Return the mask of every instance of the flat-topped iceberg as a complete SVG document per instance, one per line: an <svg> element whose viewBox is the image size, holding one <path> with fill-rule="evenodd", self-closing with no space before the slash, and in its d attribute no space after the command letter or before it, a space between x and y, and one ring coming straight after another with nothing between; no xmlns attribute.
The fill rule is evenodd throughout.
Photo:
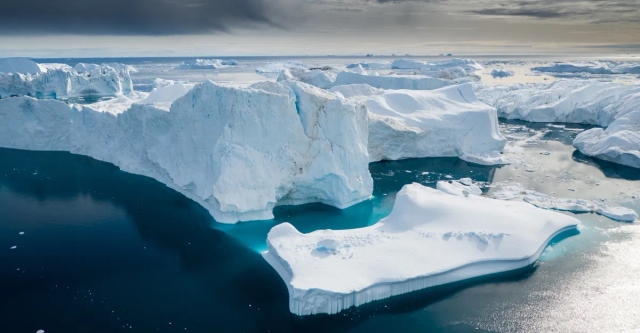
<svg viewBox="0 0 640 333"><path fill-rule="evenodd" d="M133 86L130 75L131 66L117 64L102 65L88 64L79 64L72 69L67 68L53 69L35 75L25 74L0 74L0 99L14 96L27 96L39 98L46 98L61 99L79 97L116 97L133 92Z"/></svg>
<svg viewBox="0 0 640 333"><path fill-rule="evenodd" d="M477 90L478 98L484 102L495 107L498 111L498 115L502 118L523 120L533 122L560 122L590 124L604 126L608 126L625 107L620 105L631 94L640 91L640 87L610 82L602 82L590 80L560 80L549 84L545 83L531 84L517 84L505 86L479 86Z"/></svg>
<svg viewBox="0 0 640 333"><path fill-rule="evenodd" d="M262 256L277 271L288 287L290 312L300 316L325 313L334 314L351 307L422 289L486 275L509 271L529 266L537 260L549 242L556 236L566 231L574 230L580 222L573 217L556 212L544 210L523 202L506 202L473 195L466 197L449 194L417 184L406 185L398 194L393 210L389 216L371 227L348 230L324 230L303 234L287 223L277 225L269 232L267 240L268 250Z"/></svg>
<svg viewBox="0 0 640 333"><path fill-rule="evenodd" d="M9 73L18 74L39 74L47 71L46 69L35 62L27 58L0 58L0 73L4 73L9 74Z"/></svg>
<svg viewBox="0 0 640 333"><path fill-rule="evenodd" d="M507 141L499 132L497 115L495 109L477 100L471 84L463 84L434 90L378 90L367 86L359 85L335 86L331 91L340 93L349 98L365 105L369 112L369 155L371 161L390 160L430 157L458 157L482 164L505 164L499 157Z"/></svg>
<svg viewBox="0 0 640 333"><path fill-rule="evenodd" d="M331 93L303 83L291 82L286 85L273 82L261 82L246 88L220 86L209 81L195 87L172 104L169 112L150 105L135 104L122 113L99 112L90 107L72 106L56 100L39 100L27 97L0 99L0 146L14 149L68 151L112 163L125 171L151 177L182 193L208 209L218 222L232 222L273 218L272 209L279 204L296 204L319 202L343 208L371 197L373 184L368 168L367 137L367 117L365 108Z"/></svg>
<svg viewBox="0 0 640 333"><path fill-rule="evenodd" d="M434 71L441 70L454 67L459 67L467 71L474 71L483 69L483 67L475 61L470 59L463 59L456 58L439 61L427 62L417 60L405 59L398 59L393 62L391 66L392 69L422 69Z"/></svg>
<svg viewBox="0 0 640 333"><path fill-rule="evenodd" d="M632 167L640 168L640 88L637 93L627 96L613 105L617 111L615 119L606 129L596 128L585 131L579 134L574 140L573 145L581 152L586 155Z"/></svg>
<svg viewBox="0 0 640 333"><path fill-rule="evenodd" d="M186 61L181 63L174 68L179 69L218 69L232 67L239 65L236 60L208 59L196 59L191 61Z"/></svg>

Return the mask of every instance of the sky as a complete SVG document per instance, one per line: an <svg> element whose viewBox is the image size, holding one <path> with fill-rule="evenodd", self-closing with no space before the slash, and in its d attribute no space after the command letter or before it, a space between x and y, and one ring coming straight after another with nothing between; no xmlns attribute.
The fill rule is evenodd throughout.
<svg viewBox="0 0 640 333"><path fill-rule="evenodd" d="M182 56L215 55L221 56L284 55L322 55L399 54L436 55L442 53L469 54L617 54L640 53L640 0L236 0L0 0L0 56L59 57Z"/></svg>

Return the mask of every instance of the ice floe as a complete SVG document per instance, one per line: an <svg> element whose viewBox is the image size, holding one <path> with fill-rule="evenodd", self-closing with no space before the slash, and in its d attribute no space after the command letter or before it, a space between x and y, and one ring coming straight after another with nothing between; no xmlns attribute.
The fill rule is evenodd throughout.
<svg viewBox="0 0 640 333"><path fill-rule="evenodd" d="M115 114L53 100L39 100L27 97L0 99L0 146L19 149L68 151L115 164L124 171L149 176L184 194L208 209L219 222L273 219L272 209L279 204L296 204L319 202L343 208L371 197L373 183L368 168L366 109L337 95L303 83L289 82L285 85L273 82L261 82L246 88L220 86L208 81L197 86L173 103L169 111L149 105L134 104L124 112Z"/></svg>
<svg viewBox="0 0 640 333"><path fill-rule="evenodd" d="M481 276L523 268L535 262L551 239L563 232L575 229L581 222L570 216L542 209L523 202L505 202L474 195L456 196L417 184L405 185L397 195L392 214L371 227L348 230L320 230L304 235L287 222L276 226L269 232L267 239L268 250L262 256L277 271L288 287L290 311L298 316L325 313L334 314L351 307L426 288Z"/></svg>

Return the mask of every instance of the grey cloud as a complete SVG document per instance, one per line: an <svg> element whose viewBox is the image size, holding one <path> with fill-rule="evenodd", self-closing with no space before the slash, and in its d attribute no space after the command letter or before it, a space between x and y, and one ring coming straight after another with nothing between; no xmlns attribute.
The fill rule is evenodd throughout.
<svg viewBox="0 0 640 333"><path fill-rule="evenodd" d="M270 7L275 0L0 0L0 34L6 34L61 33L91 35L113 34L120 35L157 35L203 33L228 30L230 26L246 24L260 24L275 25L274 21L270 16Z"/></svg>

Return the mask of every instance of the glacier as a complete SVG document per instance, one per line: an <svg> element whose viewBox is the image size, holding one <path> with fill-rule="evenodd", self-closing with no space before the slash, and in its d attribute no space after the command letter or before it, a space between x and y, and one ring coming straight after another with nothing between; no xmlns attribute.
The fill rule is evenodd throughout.
<svg viewBox="0 0 640 333"><path fill-rule="evenodd" d="M355 85L335 86L330 90L367 107L369 122L369 156L371 161L390 160L430 157L458 157L478 164L505 164L500 157L507 140L499 133L497 113L495 109L477 100L472 85L468 83L434 90L379 90L366 85Z"/></svg>
<svg viewBox="0 0 640 333"><path fill-rule="evenodd" d="M573 217L556 212L544 210L523 202L506 202L474 195L468 196L452 195L414 183L406 186L398 193L392 212L388 217L369 227L347 230L321 230L303 234L287 222L272 228L267 237L268 250L262 254L264 258L276 271L288 287L290 312L300 316L316 314L335 314L348 308L418 290L481 276L514 270L529 266L535 262L552 239L562 233L576 229L580 222Z"/></svg>
<svg viewBox="0 0 640 333"><path fill-rule="evenodd" d="M182 193L206 208L218 222L231 223L242 221L272 219L275 205L320 202L340 208L345 208L371 197L373 182L368 169L367 135L368 127L366 109L337 95L300 82L277 83L261 82L246 88L223 86L207 81L195 87L172 104L169 111L150 105L134 104L120 113L102 112L89 106L71 105L55 100L39 100L24 96L0 99L0 146L13 149L67 151L114 164L124 171L151 177Z"/></svg>
<svg viewBox="0 0 640 333"><path fill-rule="evenodd" d="M20 74L39 74L43 73L47 71L47 69L33 61L27 58L14 57L16 58L0 58L0 73L4 73L9 74L9 73Z"/></svg>
<svg viewBox="0 0 640 333"><path fill-rule="evenodd" d="M522 120L532 122L559 122L589 124L607 127L621 110L620 104L629 96L640 91L640 87L619 83L590 80L577 80L559 80L551 83L523 84L492 86L478 85L476 91L480 100L496 108L500 118Z"/></svg>
<svg viewBox="0 0 640 333"><path fill-rule="evenodd" d="M45 98L62 99L78 97L117 97L133 92L133 85L130 75L131 67L119 64L105 64L101 65L89 64L78 64L72 69L67 68L51 69L35 75L14 73L10 74L0 74L0 98L20 96L29 96L39 98Z"/></svg>
<svg viewBox="0 0 640 333"><path fill-rule="evenodd" d="M573 143L574 147L586 155L616 163L636 168L640 168L640 89L635 93L627 96L613 105L614 109L617 110L615 120L605 129L599 128L595 128L579 133Z"/></svg>

